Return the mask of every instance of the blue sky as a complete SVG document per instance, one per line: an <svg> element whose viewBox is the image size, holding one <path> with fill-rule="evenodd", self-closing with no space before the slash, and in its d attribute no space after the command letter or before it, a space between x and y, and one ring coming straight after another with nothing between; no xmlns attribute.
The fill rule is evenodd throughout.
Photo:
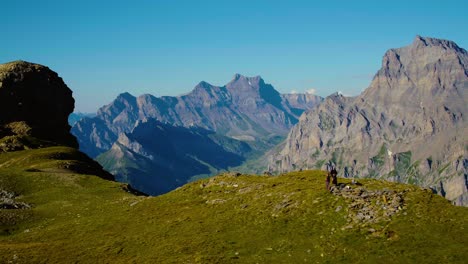
<svg viewBox="0 0 468 264"><path fill-rule="evenodd" d="M74 92L77 111L92 112L111 101L120 93L127 91L135 95L147 93L155 95L177 95L188 92L201 80L217 85L225 85L236 72L249 76L260 75L282 93L315 89L318 95L325 96L337 91L350 95L357 95L368 86L373 76L380 67L382 57L387 49L409 45L416 35L428 36L452 40L465 49L468 45L468 4L464 1L273 1L180 1L53 1L4 1L1 6L2 32L0 42L0 63L21 59L46 65L61 76Z"/></svg>

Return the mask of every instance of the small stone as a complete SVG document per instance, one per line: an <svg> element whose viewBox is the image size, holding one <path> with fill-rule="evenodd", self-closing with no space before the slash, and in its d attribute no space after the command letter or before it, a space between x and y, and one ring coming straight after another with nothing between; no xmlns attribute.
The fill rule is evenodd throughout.
<svg viewBox="0 0 468 264"><path fill-rule="evenodd" d="M339 212L342 208L342 206L338 206L335 211L335 212Z"/></svg>

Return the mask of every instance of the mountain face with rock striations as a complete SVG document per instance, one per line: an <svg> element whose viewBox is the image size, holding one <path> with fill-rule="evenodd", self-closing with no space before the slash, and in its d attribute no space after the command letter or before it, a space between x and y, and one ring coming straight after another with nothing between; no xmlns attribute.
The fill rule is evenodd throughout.
<svg viewBox="0 0 468 264"><path fill-rule="evenodd" d="M239 165L245 160L244 155L251 151L249 145L241 141L220 135L206 129L195 127L188 128L166 124L153 119L145 121L138 121L131 133L121 133L111 149L97 157L97 161L107 170L116 176L117 181L129 183L135 188L147 194L154 195L165 193L175 189L192 180L198 175L205 176L230 167Z"/></svg>
<svg viewBox="0 0 468 264"><path fill-rule="evenodd" d="M299 122L289 134L283 149L270 157L270 170L281 172L310 167L322 168L325 162L332 161L345 176L368 177L380 178L430 187L448 199L459 205L468 205L468 164L467 145L468 126L467 122L468 110L468 52L451 41L417 36L411 45L387 51L383 58L382 67L377 73L368 89L356 98L348 98L338 94L330 96L320 105L302 115Z"/></svg>
<svg viewBox="0 0 468 264"><path fill-rule="evenodd" d="M188 94L175 97L165 96L157 98L151 95L133 96L128 93L121 94L110 104L99 109L96 117L82 119L72 128L72 132L78 139L81 149L93 158L110 149L121 133L131 132L137 121L154 118L162 122L174 125L188 127L195 126L214 131L219 134L248 142L259 141L267 142L277 136L285 136L291 127L296 123L301 113L316 103L321 102L321 97L310 95L305 98L296 99L283 96L274 89L270 84L266 84L261 77L247 77L237 74L226 86L218 87L202 81Z"/></svg>

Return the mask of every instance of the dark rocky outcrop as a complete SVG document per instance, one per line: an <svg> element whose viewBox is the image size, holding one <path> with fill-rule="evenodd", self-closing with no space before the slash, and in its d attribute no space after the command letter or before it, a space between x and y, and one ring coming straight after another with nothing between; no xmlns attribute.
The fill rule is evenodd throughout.
<svg viewBox="0 0 468 264"><path fill-rule="evenodd" d="M23 61L16 61L0 65L0 152L6 152L55 146L63 146L70 147L74 149L61 150L57 149L55 154L48 158L58 161L56 170L48 172L69 171L81 174L95 175L107 180L114 180L114 176L103 170L101 166L85 154L77 151L78 145L76 138L71 134L68 119L69 114L73 112L74 102L71 91L57 73L44 66ZM12 203L13 199L10 194L2 192L2 207L20 208L22 205L18 203ZM42 169L28 169L27 172L42 172Z"/></svg>
<svg viewBox="0 0 468 264"><path fill-rule="evenodd" d="M0 150L7 151L47 145L52 145L57 144L78 147L77 142L74 136L69 133L70 127L67 121L69 114L73 112L74 106L74 100L72 96L72 92L58 75L58 74L44 66L23 61L16 61L0 65L0 137L2 140L0 143ZM33 140L29 137L33 137L41 141Z"/></svg>

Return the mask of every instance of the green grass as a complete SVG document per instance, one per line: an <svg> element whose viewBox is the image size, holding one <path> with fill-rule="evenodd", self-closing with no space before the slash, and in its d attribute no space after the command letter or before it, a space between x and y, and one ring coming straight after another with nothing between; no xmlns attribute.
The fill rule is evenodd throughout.
<svg viewBox="0 0 468 264"><path fill-rule="evenodd" d="M387 156L387 149L385 145L386 144L383 144L380 149L378 154L370 159L374 165L374 169L370 172L372 178L376 178L378 176L378 172L385 164L385 160Z"/></svg>
<svg viewBox="0 0 468 264"><path fill-rule="evenodd" d="M397 160L397 161L395 164L395 170L398 175L402 176L406 175L409 167L410 167L411 163L411 159L412 155L411 151L406 151L408 152L404 152L396 154Z"/></svg>
<svg viewBox="0 0 468 264"><path fill-rule="evenodd" d="M405 209L389 222L381 223L382 232L370 233L365 225L347 229L347 200L330 194L324 190L324 171L295 172L274 177L258 176L219 176L190 183L170 193L156 197L134 196L123 191L120 183L103 180L95 176L78 174L67 169L67 165L84 162L83 156L71 148L55 147L0 154L0 187L20 195L17 200L34 205L32 210L1 210L0 262L15 261L21 263L250 263L466 263L468 239L468 209L454 206L444 199L418 187L374 180L360 180L367 189L409 190L405 194ZM343 210L335 211L341 205ZM349 182L346 178L339 182Z"/></svg>
<svg viewBox="0 0 468 264"><path fill-rule="evenodd" d="M323 165L324 163L325 165L326 160L318 160L315 164L315 168L318 169L320 169Z"/></svg>

